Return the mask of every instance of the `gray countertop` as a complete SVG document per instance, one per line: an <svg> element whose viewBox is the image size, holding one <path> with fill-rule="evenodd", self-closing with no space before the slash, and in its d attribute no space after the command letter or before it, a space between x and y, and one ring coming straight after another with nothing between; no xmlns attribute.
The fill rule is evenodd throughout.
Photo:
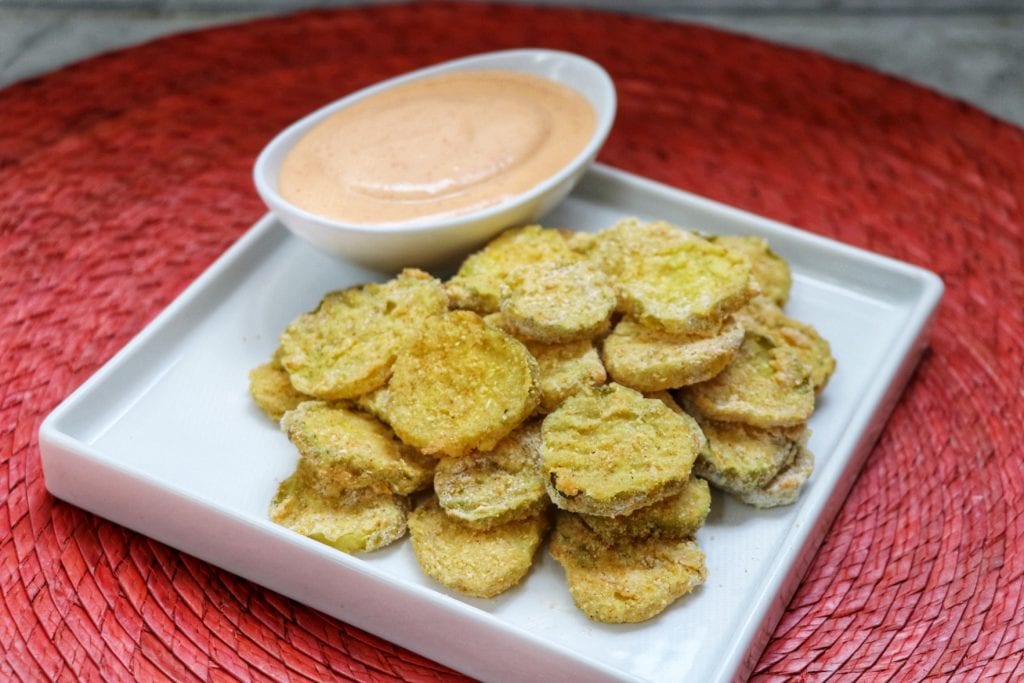
<svg viewBox="0 0 1024 683"><path fill-rule="evenodd" d="M596 7L636 11L665 18L712 25L782 43L807 47L922 84L973 104L1006 121L1024 125L1024 0L988 3L911 0L894 9L893 3L846 0L722 0L698 3L667 0L630 3L592 0L587 3ZM71 0L29 3L0 0L0 86L52 70L85 57L180 31L216 25L298 7L279 0L256 0L249 2L170 0L147 2L140 0ZM320 4L346 4L343 0ZM560 4L554 0L540 4Z"/></svg>

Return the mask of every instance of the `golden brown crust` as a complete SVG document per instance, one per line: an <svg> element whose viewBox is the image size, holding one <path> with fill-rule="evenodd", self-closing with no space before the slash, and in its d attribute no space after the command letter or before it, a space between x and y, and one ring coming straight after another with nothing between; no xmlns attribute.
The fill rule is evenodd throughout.
<svg viewBox="0 0 1024 683"><path fill-rule="evenodd" d="M717 244L744 254L750 260L752 268L751 275L762 294L781 307L787 302L792 284L792 278L789 266L786 261L773 251L765 239L754 236L715 236L708 238Z"/></svg>
<svg viewBox="0 0 1024 683"><path fill-rule="evenodd" d="M614 281L618 291L620 308L640 323L676 335L709 335L719 328L726 317L746 303L757 291L750 277L750 264L746 257L663 221L645 223L632 219L626 219L603 231L588 245L582 247L587 258L598 264Z"/></svg>
<svg viewBox="0 0 1024 683"><path fill-rule="evenodd" d="M431 455L461 456L475 450L488 451L533 413L539 401L539 369L536 361L521 342L483 321L477 314L467 311L455 311L426 320L419 336L396 361L389 387L387 414L391 425L403 441Z"/></svg>
<svg viewBox="0 0 1024 683"><path fill-rule="evenodd" d="M347 553L369 552L393 543L405 534L408 503L406 497L371 489L363 489L340 496L325 496L305 478L301 472L296 472L281 484L270 508L271 520L296 532Z"/></svg>
<svg viewBox="0 0 1024 683"><path fill-rule="evenodd" d="M398 440L390 428L371 416L353 411L342 405L308 400L283 416L280 425L300 453L300 466L310 475L312 485L328 496L339 495L348 490L386 485L393 492L404 495L426 488L432 482L435 460L425 456Z"/></svg>
<svg viewBox="0 0 1024 683"><path fill-rule="evenodd" d="M541 439L539 420L532 420L519 427L500 442L492 451L455 458L442 458L434 474L434 488L440 504L449 515L465 523L484 528L523 518L532 517L544 511L550 504L544 485L540 461Z"/></svg>
<svg viewBox="0 0 1024 683"><path fill-rule="evenodd" d="M625 515L614 517L603 517L591 515L579 515L583 522L606 544L625 543L651 538L679 539L692 536L703 524L710 510L711 496L707 481L692 476L684 489L679 493Z"/></svg>
<svg viewBox="0 0 1024 683"><path fill-rule="evenodd" d="M726 422L738 422L764 428L791 426L805 423L813 412L815 395L808 370L789 346L774 333L762 327L748 327L742 344L735 357L723 371L708 381L681 389L681 395L704 416Z"/></svg>
<svg viewBox="0 0 1024 683"><path fill-rule="evenodd" d="M744 502L759 508L768 508L792 504L797 500L802 489L813 472L814 462L814 454L804 446L800 446L793 461L765 486L759 489L735 492L735 495Z"/></svg>
<svg viewBox="0 0 1024 683"><path fill-rule="evenodd" d="M537 224L505 231L490 242L482 249L466 258L456 275L446 283L446 291L454 308L472 310L482 315L498 311L502 286L511 271L518 266L548 262L567 262L578 258L567 245L565 240L557 230L545 229Z"/></svg>
<svg viewBox="0 0 1024 683"><path fill-rule="evenodd" d="M750 491L764 487L784 468L792 462L798 451L807 440L809 433L804 425L763 429L739 423L720 422L697 416L699 423L708 441L708 448L698 459L694 466L695 472L706 478L717 487L731 492Z"/></svg>
<svg viewBox="0 0 1024 683"><path fill-rule="evenodd" d="M736 315L748 325L769 330L781 343L790 349L807 369L815 392L820 393L827 384L835 369L836 364L828 342L810 325L796 320L785 314L780 307L766 297L758 296L752 300Z"/></svg>
<svg viewBox="0 0 1024 683"><path fill-rule="evenodd" d="M705 581L707 572L703 553L692 538L673 539L651 538L640 541L604 545L596 535L576 514L560 512L549 547L550 553L564 568L569 589L576 605L593 620L608 623L636 623L652 618Z"/></svg>
<svg viewBox="0 0 1024 683"><path fill-rule="evenodd" d="M408 523L415 555L424 573L449 588L474 597L489 598L508 590L520 582L530 570L537 549L541 543L548 525L547 516L543 514L483 529L465 524L446 514L433 495L417 507L410 516Z"/></svg>
<svg viewBox="0 0 1024 683"><path fill-rule="evenodd" d="M607 330L610 317L616 305L615 291L606 275L587 262L529 264L513 268L501 287L500 309L505 324L517 338L552 344L588 340Z"/></svg>
<svg viewBox="0 0 1024 683"><path fill-rule="evenodd" d="M402 352L423 320L446 311L448 302L441 283L422 271L407 269L396 278L384 284L368 284L327 294L314 311L299 316L283 332L281 338L281 364L288 371L293 386L303 393L323 399L332 400L352 398L371 392L385 384L396 356Z"/></svg>
<svg viewBox="0 0 1024 683"><path fill-rule="evenodd" d="M743 327L732 316L724 322L722 327L710 336L676 335L642 325L628 318L623 318L603 341L602 360L613 380L642 392L649 392L677 388L708 380L723 370L732 359L743 341Z"/></svg>
<svg viewBox="0 0 1024 683"><path fill-rule="evenodd" d="M676 414L661 401L646 398L637 391L615 384L581 390L544 419L542 428L545 483L553 502L562 509L589 514L608 516L625 514L679 492L687 483L693 462L704 439L695 422Z"/></svg>
<svg viewBox="0 0 1024 683"><path fill-rule="evenodd" d="M300 403L313 398L293 388L288 374L280 364L278 353L272 360L251 370L249 374L249 391L258 407L274 422L278 422L285 412L294 408Z"/></svg>

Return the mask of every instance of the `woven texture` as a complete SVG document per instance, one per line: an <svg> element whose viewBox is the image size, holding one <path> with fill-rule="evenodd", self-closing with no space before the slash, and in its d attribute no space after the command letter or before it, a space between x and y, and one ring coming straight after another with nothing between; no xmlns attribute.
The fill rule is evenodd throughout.
<svg viewBox="0 0 1024 683"><path fill-rule="evenodd" d="M602 63L616 79L621 109L602 161L831 237L926 267L941 274L947 286L928 351L756 668L756 680L1021 680L1024 676L1024 470L1020 441L1024 428L1024 162L1024 132L936 94L832 59L703 28L581 10L435 3L303 14L184 35L101 57L0 91L0 649L0 678L112 680L450 680L460 676L434 663L50 497L44 487L36 435L41 418L130 339L265 211L248 178L258 149L281 127L317 106L382 78L449 58L507 47L542 46L578 51Z"/></svg>

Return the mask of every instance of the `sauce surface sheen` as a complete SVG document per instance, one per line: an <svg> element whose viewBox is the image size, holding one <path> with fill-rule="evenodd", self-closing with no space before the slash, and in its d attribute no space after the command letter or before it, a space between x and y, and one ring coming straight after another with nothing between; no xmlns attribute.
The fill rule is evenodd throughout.
<svg viewBox="0 0 1024 683"><path fill-rule="evenodd" d="M278 179L279 191L285 199L312 213L356 224L412 223L423 218L459 215L489 207L524 192L558 172L584 149L596 126L596 112L587 100L573 89L541 76L512 71L485 70L452 72L408 82L372 95L327 117L305 134L284 158Z"/></svg>

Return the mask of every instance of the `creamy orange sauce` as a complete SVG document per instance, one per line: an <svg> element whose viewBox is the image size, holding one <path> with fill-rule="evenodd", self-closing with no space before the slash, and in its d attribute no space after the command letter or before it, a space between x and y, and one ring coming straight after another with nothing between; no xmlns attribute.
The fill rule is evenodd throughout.
<svg viewBox="0 0 1024 683"><path fill-rule="evenodd" d="M448 73L413 81L375 94L324 119L299 140L283 161L278 179L279 191L285 199L312 213L356 224L407 223L426 217L452 216L485 208L524 192L558 172L585 147L596 126L596 113L588 101L575 90L543 77L513 71L485 70Z"/></svg>

